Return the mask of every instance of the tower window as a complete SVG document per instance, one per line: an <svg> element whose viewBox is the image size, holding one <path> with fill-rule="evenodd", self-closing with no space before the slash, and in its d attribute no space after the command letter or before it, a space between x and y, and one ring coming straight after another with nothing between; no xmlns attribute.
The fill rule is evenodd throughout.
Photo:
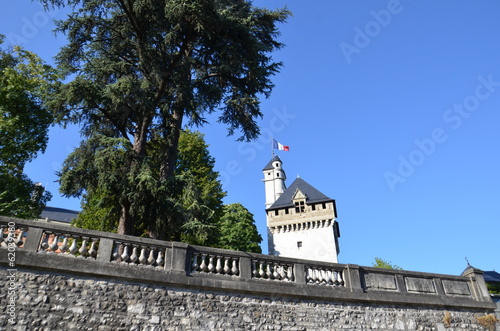
<svg viewBox="0 0 500 331"><path fill-rule="evenodd" d="M280 177L280 173L277 173L277 177Z"/></svg>
<svg viewBox="0 0 500 331"><path fill-rule="evenodd" d="M316 210L316 208L315 204L312 204L311 206L311 210L314 211Z"/></svg>
<svg viewBox="0 0 500 331"><path fill-rule="evenodd" d="M276 163L276 167L279 167L279 163Z"/></svg>
<svg viewBox="0 0 500 331"><path fill-rule="evenodd" d="M285 210L285 214L289 214L289 210L287 207Z"/></svg>
<svg viewBox="0 0 500 331"><path fill-rule="evenodd" d="M298 241L297 243L297 247L300 248L302 247L302 241Z"/></svg>
<svg viewBox="0 0 500 331"><path fill-rule="evenodd" d="M275 212L275 216L278 216L279 214L279 210L276 209Z"/></svg>
<svg viewBox="0 0 500 331"><path fill-rule="evenodd" d="M325 209L326 209L326 203L322 203L322 208Z"/></svg>
<svg viewBox="0 0 500 331"><path fill-rule="evenodd" d="M297 201L299 202L295 202L295 209L296 213L303 213L305 210L305 206L304 201Z"/></svg>

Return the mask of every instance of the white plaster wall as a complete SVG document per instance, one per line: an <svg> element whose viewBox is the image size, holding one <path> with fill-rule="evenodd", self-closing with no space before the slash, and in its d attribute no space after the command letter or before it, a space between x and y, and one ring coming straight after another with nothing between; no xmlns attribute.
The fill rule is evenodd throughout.
<svg viewBox="0 0 500 331"><path fill-rule="evenodd" d="M282 256L319 261L338 263L337 252L335 245L334 231L332 226L327 227L306 230L275 233L272 235L274 246L279 249L273 252L270 251L271 254ZM302 247L298 248L297 244L300 240L302 243Z"/></svg>
<svg viewBox="0 0 500 331"><path fill-rule="evenodd" d="M264 173L265 195L266 199L266 208L270 207L279 197L285 191L285 186L284 182L285 178L283 172L275 169L265 170Z"/></svg>

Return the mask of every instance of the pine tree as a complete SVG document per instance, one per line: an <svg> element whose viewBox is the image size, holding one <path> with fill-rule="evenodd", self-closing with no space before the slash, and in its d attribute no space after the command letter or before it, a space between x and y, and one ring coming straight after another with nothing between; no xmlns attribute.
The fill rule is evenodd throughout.
<svg viewBox="0 0 500 331"><path fill-rule="evenodd" d="M203 125L207 114L220 111L219 122L228 125L229 135L241 130L241 139L254 139L260 134L256 119L262 116L259 106L259 96L268 96L273 86L270 77L279 71L281 64L272 60L271 53L283 46L276 39L278 35L277 24L286 20L290 13L285 9L273 11L252 6L249 0L158 0L154 1L76 0L39 0L46 6L66 6L73 9L73 13L65 20L58 23L58 30L66 34L68 41L56 57L59 66L70 80L53 97L52 108L57 112L59 121L80 124L85 138L80 149L88 151L79 155L80 162L99 161L98 171L91 174L77 172L62 190L76 196L86 191L112 192L118 201L120 217L118 233L133 234L138 216L155 238L162 238L164 229L180 226L165 213L175 211L175 201L168 201L179 184L174 176L180 132L186 121L190 125ZM145 201L151 207L143 214ZM155 146L155 153L150 153L151 146Z"/></svg>

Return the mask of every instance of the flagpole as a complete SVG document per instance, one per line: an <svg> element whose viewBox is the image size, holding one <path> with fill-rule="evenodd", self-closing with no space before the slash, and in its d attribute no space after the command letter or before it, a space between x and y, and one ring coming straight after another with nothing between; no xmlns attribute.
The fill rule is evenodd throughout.
<svg viewBox="0 0 500 331"><path fill-rule="evenodd" d="M275 154L274 153L274 149L273 138L272 135L270 139L271 139L270 143L271 141L271 146L272 156L273 158Z"/></svg>

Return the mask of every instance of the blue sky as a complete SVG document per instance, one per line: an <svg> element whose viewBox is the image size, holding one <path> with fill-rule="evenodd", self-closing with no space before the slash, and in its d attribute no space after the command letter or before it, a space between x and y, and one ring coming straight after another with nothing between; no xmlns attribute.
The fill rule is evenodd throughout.
<svg viewBox="0 0 500 331"><path fill-rule="evenodd" d="M294 14L282 27L280 40L288 46L274 54L274 59L285 62L282 70L273 80L276 86L270 98L262 101L261 138L251 143L243 143L226 136L225 128L215 122L200 129L205 135L227 194L226 203L240 202L253 213L260 232L266 241L265 203L262 169L271 158L270 136L290 147L290 152L279 152L290 184L297 175L336 201L341 233L339 262L370 266L376 256L410 270L460 275L466 266L465 256L475 268L499 271L500 167L500 2L494 0L474 1L452 0L435 2L419 0L382 1L322 0L311 1L295 0L258 0L253 4L275 9L286 5ZM48 14L42 11L39 5L28 0L8 1L2 7L0 30L9 40L37 53L49 63L65 40L63 36L54 37L50 18L63 18L63 12ZM43 183L55 195L49 205L79 210L79 201L60 197L54 173L80 139L77 128L53 128L48 150L25 169L32 179Z"/></svg>

